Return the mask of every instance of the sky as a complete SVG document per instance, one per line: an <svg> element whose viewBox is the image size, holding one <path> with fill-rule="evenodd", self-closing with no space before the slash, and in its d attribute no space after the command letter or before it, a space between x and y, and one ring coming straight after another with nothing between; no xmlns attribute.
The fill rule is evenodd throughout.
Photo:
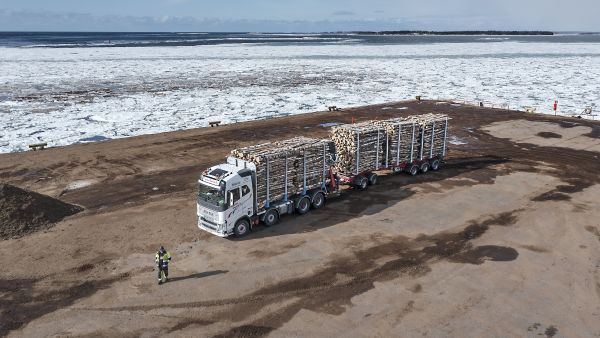
<svg viewBox="0 0 600 338"><path fill-rule="evenodd" d="M305 32L376 30L539 30L564 31L600 31L600 0L418 0L221 0L0 0L0 31L164 31Z"/></svg>

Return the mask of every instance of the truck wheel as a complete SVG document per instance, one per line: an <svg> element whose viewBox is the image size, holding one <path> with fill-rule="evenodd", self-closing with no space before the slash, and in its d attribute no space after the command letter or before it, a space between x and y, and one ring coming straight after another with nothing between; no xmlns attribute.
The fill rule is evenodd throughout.
<svg viewBox="0 0 600 338"><path fill-rule="evenodd" d="M266 213L263 220L264 225L268 227L274 225L278 223L279 219L279 214L276 209L271 209L266 212Z"/></svg>
<svg viewBox="0 0 600 338"><path fill-rule="evenodd" d="M369 186L370 185L375 185L377 183L378 177L376 173L372 173L367 176Z"/></svg>
<svg viewBox="0 0 600 338"><path fill-rule="evenodd" d="M407 172L412 176L416 176L419 172L419 166L415 164L414 164L409 167L408 168Z"/></svg>
<svg viewBox="0 0 600 338"><path fill-rule="evenodd" d="M309 198L310 197L305 196L298 200L296 207L297 212L302 215L302 214L306 214L310 209L311 202Z"/></svg>
<svg viewBox="0 0 600 338"><path fill-rule="evenodd" d="M362 176L356 176L354 180L354 185L357 189L361 190L365 190L366 189L368 184L368 180L366 177Z"/></svg>
<svg viewBox="0 0 600 338"><path fill-rule="evenodd" d="M421 164L420 171L423 173L425 173L429 171L430 166L428 162L425 162Z"/></svg>
<svg viewBox="0 0 600 338"><path fill-rule="evenodd" d="M437 171L439 169L440 165L440 160L436 159L431 163L431 169L435 171Z"/></svg>
<svg viewBox="0 0 600 338"><path fill-rule="evenodd" d="M325 202L325 198L323 193L322 192L318 192L313 196L312 201L312 206L314 209L318 209L322 207L323 206Z"/></svg>
<svg viewBox="0 0 600 338"><path fill-rule="evenodd" d="M234 228L234 232L237 237L242 237L248 234L250 230L250 225L247 219L240 219L236 224Z"/></svg>

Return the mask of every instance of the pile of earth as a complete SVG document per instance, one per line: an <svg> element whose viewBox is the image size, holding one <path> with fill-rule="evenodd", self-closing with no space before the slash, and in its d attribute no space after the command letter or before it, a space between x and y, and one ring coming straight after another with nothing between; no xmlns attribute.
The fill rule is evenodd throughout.
<svg viewBox="0 0 600 338"><path fill-rule="evenodd" d="M51 227L53 223L57 222L68 216L75 214L83 210L81 207L69 204L48 196L26 190L7 184L0 184L0 239L6 239L17 238L31 233Z"/></svg>

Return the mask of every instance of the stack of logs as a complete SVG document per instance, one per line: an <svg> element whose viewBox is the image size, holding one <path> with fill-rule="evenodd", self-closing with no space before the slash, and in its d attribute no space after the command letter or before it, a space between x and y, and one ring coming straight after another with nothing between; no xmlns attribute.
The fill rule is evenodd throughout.
<svg viewBox="0 0 600 338"><path fill-rule="evenodd" d="M405 118L399 118L381 121L377 122L382 125L386 132L388 155L387 164L390 166L397 165L401 163L409 162L413 159L419 158L419 145L417 142L419 135L420 127L412 116Z"/></svg>
<svg viewBox="0 0 600 338"><path fill-rule="evenodd" d="M376 121L368 121L359 123L343 125L331 128L331 138L335 145L337 153L336 168L339 172L351 174L355 174L380 167L383 159L385 159L385 149L386 134L382 125Z"/></svg>
<svg viewBox="0 0 600 338"><path fill-rule="evenodd" d="M442 156L445 146L446 126L448 117L444 114L426 114L422 115L412 116L421 129L421 133L419 133L419 139L418 141L421 153L424 158L430 158L436 156Z"/></svg>
<svg viewBox="0 0 600 338"><path fill-rule="evenodd" d="M347 174L356 174L389 166L421 159L421 154L426 158L443 155L445 139L445 130L448 117L444 114L427 114L380 121L368 121L360 123L339 126L332 128L330 137L334 141L337 152L337 160L336 167L337 171Z"/></svg>
<svg viewBox="0 0 600 338"><path fill-rule="evenodd" d="M297 137L292 139L257 145L234 150L230 153L234 157L254 163L256 167L256 189L258 208L264 208L267 201L271 202L284 199L287 185L287 196L303 193L304 189L312 189L322 185L325 176L326 164L332 150L331 142L327 140L314 139L303 137ZM286 167L287 169L287 183L286 180Z"/></svg>

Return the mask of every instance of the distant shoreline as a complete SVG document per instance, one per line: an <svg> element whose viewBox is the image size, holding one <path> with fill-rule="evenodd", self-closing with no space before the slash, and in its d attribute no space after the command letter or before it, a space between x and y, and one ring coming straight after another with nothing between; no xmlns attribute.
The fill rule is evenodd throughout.
<svg viewBox="0 0 600 338"><path fill-rule="evenodd" d="M353 33L364 35L420 35L418 36L427 35L462 35L466 36L479 35L492 35L515 36L551 36L556 33L549 31L418 31L404 30L402 31L358 31Z"/></svg>

